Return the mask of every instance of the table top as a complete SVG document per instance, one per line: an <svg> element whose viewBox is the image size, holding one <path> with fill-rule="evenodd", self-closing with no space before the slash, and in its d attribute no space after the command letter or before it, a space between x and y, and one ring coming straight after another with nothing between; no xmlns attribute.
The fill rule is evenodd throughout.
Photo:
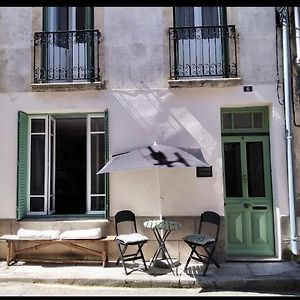
<svg viewBox="0 0 300 300"><path fill-rule="evenodd" d="M182 228L182 225L179 223L174 221L166 220L162 220L159 219L155 220L149 220L144 222L144 227L148 228L153 229L171 230L177 230Z"/></svg>

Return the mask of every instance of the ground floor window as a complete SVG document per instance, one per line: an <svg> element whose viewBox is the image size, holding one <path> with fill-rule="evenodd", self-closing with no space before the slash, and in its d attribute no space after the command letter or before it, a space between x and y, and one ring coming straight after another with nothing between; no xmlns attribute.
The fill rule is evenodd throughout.
<svg viewBox="0 0 300 300"><path fill-rule="evenodd" d="M21 219L26 216L43 215L98 215L106 218L108 214L108 174L96 174L106 162L108 158L108 118L107 111L102 113L84 114L53 114L29 115L23 112L19 112L18 141L18 195L17 218Z"/></svg>

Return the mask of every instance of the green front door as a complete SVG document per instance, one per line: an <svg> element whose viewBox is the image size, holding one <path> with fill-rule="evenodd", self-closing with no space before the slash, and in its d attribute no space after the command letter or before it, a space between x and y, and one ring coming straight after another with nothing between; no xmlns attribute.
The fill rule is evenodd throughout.
<svg viewBox="0 0 300 300"><path fill-rule="evenodd" d="M241 135L231 136L222 136L223 156L224 184L225 200L225 218L227 255L232 256L274 256L273 216L270 167L269 144L269 137L266 135Z"/></svg>

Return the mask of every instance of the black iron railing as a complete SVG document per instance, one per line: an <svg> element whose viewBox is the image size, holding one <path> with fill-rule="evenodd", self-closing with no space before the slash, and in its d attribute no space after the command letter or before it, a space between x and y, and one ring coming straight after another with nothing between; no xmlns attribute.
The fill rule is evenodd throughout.
<svg viewBox="0 0 300 300"><path fill-rule="evenodd" d="M33 82L36 83L62 82L83 81L87 81L92 82L100 80L99 59L99 54L100 32L97 30L79 30L77 31L38 32L34 34L34 71Z"/></svg>
<svg viewBox="0 0 300 300"><path fill-rule="evenodd" d="M233 25L226 26L206 26L184 27L175 27L169 28L170 74L170 79L209 77L237 77L236 35L235 26Z"/></svg>

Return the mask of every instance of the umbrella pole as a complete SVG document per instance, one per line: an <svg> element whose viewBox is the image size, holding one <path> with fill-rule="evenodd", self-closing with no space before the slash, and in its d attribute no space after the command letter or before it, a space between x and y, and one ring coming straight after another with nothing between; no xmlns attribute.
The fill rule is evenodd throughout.
<svg viewBox="0 0 300 300"><path fill-rule="evenodd" d="M160 180L159 169L160 168L156 167L156 174L157 182L158 190L159 208L159 216L160 220L164 219L162 217L162 203L163 197L161 196L160 189Z"/></svg>
<svg viewBox="0 0 300 300"><path fill-rule="evenodd" d="M161 221L163 220L162 213L162 205L163 197L161 196L160 185L160 178L159 169L157 166L156 170L156 174L158 190L159 207L159 217ZM167 258L166 257L164 253L162 251L161 255L161 259L163 260ZM161 228L160 233L160 234L163 239L164 234L164 230L162 229Z"/></svg>

